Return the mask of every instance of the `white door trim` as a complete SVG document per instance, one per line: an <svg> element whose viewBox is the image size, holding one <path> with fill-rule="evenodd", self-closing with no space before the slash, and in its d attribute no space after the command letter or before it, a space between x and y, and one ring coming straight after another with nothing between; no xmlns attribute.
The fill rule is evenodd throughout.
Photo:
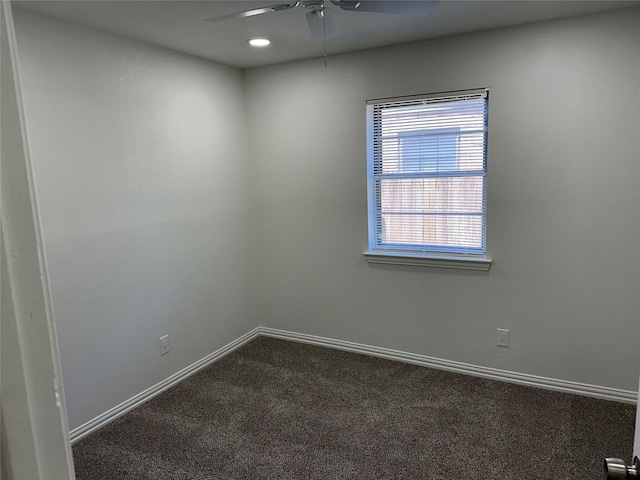
<svg viewBox="0 0 640 480"><path fill-rule="evenodd" d="M42 241L19 81L17 49L11 1L2 0L0 5L1 93L2 106L0 126L1 163L0 168L1 236L5 254L2 267L3 290L9 294L11 302L3 302L1 311L2 335L1 339L2 361L2 421L3 425L2 468L10 478L36 480L75 480L63 390L57 341Z"/></svg>

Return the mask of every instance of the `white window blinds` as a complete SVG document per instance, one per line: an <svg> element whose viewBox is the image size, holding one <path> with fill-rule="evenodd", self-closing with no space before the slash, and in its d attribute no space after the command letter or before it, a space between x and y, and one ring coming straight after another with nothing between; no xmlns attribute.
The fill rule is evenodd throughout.
<svg viewBox="0 0 640 480"><path fill-rule="evenodd" d="M486 210L486 153L488 117L488 90L477 90L422 96L367 101L367 126L369 193L369 239L371 251L393 251L419 253L485 254Z"/></svg>

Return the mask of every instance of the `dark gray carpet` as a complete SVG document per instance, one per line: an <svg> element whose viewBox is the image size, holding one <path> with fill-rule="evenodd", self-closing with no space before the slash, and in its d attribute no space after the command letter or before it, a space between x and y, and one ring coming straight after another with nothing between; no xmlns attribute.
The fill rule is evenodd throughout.
<svg viewBox="0 0 640 480"><path fill-rule="evenodd" d="M274 339L259 338L74 445L75 464L78 480L302 479L602 479L604 456L621 456L630 461L634 428L635 406L491 381L370 357Z"/></svg>

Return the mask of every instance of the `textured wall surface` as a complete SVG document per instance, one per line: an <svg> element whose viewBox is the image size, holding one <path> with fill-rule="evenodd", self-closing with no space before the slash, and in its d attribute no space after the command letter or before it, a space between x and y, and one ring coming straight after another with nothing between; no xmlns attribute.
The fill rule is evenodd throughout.
<svg viewBox="0 0 640 480"><path fill-rule="evenodd" d="M81 425L249 331L258 324L523 373L631 390L637 389L639 356L637 345L640 310L640 223L638 219L640 167L640 8L334 56L326 69L320 59L241 71L118 37L18 11L16 17L24 95L57 323L71 429ZM365 106L366 99L480 87L490 88L488 207L488 252L495 262L489 273L410 267L368 266L361 253L367 249ZM497 327L511 329L511 347L499 350L495 344ZM157 338L169 333L171 353L160 358Z"/></svg>
<svg viewBox="0 0 640 480"><path fill-rule="evenodd" d="M256 325L250 269L253 248L245 144L244 96L241 71L133 41L18 11L16 21L23 90L60 346L70 424L73 429L246 333ZM171 353L160 357L158 339L168 333Z"/></svg>
<svg viewBox="0 0 640 480"><path fill-rule="evenodd" d="M260 261L260 321L267 326L358 342L523 373L632 390L637 387L640 272L639 188L640 116L640 9L633 9L334 56L326 69L320 59L253 69L246 73L253 169L256 180L258 253ZM488 156L488 210L487 249L494 262L490 273L368 265L362 255L367 248L365 101L369 99L482 87L490 88ZM497 351L497 327L511 330L511 347Z"/></svg>

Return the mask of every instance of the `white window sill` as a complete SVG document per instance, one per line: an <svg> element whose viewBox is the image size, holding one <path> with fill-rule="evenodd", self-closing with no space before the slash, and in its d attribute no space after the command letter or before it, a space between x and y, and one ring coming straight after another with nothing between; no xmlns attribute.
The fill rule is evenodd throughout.
<svg viewBox="0 0 640 480"><path fill-rule="evenodd" d="M483 271L489 271L492 263L492 259L472 256L461 256L431 254L421 255L404 253L374 252L367 251L363 253L368 263L375 264L399 265L457 269Z"/></svg>

